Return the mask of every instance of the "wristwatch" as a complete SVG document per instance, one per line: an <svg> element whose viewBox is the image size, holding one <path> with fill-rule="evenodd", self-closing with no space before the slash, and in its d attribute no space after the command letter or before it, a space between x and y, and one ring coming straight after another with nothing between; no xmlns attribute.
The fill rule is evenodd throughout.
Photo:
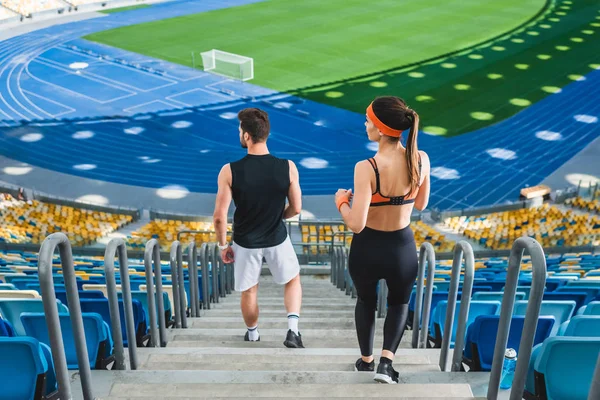
<svg viewBox="0 0 600 400"><path fill-rule="evenodd" d="M225 250L229 247L229 243L224 244L226 245L222 245L218 244L218 247L220 251L224 251Z"/></svg>

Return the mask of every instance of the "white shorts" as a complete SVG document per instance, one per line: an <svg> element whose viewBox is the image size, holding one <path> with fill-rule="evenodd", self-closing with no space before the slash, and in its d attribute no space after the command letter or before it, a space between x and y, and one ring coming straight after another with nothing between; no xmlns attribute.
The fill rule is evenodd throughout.
<svg viewBox="0 0 600 400"><path fill-rule="evenodd" d="M288 236L284 242L277 246L260 249L249 249L239 246L234 242L232 246L234 251L234 272L235 280L234 291L246 291L259 283L260 276L262 271L263 257L265 258L274 280L277 284L285 284L298 275L300 271L299 263L289 236Z"/></svg>

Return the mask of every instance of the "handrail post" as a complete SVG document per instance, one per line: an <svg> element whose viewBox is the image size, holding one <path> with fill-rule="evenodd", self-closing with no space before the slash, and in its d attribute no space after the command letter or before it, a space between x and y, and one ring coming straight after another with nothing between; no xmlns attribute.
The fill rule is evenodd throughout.
<svg viewBox="0 0 600 400"><path fill-rule="evenodd" d="M69 372L68 372L64 345L58 312L52 272L52 259L57 246L59 249L61 262L67 294L71 324L73 332L84 400L93 400L91 381L91 374L78 291L72 254L71 245L66 235L62 233L55 233L48 236L42 244L39 252L38 271L44 309L58 386L59 395L61 399L72 399L72 395Z"/></svg>
<svg viewBox="0 0 600 400"><path fill-rule="evenodd" d="M343 249L344 252L345 264L346 267L344 272L345 292L346 295L350 295L352 290L353 284L351 277L349 273L349 250L346 246Z"/></svg>
<svg viewBox="0 0 600 400"><path fill-rule="evenodd" d="M220 257L218 248L216 244L209 244L209 255L211 259L211 263L213 278L213 299L215 303L219 303L220 294L219 285L220 268L219 261Z"/></svg>
<svg viewBox="0 0 600 400"><path fill-rule="evenodd" d="M598 359L595 369L595 371L593 376L589 394L588 399L589 400L594 400L600 398L600 353Z"/></svg>
<svg viewBox="0 0 600 400"><path fill-rule="evenodd" d="M445 319L444 330L439 364L441 371L446 371L447 365L447 360L453 328L455 311L459 286L461 266L464 255L465 267L465 273L455 343L451 371L459 371L461 367L466 328L466 324L470 306L471 296L474 278L474 255L471 245L465 241L459 241L454 248L454 253L451 280L449 290L448 301Z"/></svg>
<svg viewBox="0 0 600 400"><path fill-rule="evenodd" d="M157 337L160 337L160 347L166 347L166 338L167 336L166 329L162 282L162 276L160 256L160 249L159 242L155 239L151 239L146 244L144 258L145 269L147 288L147 293L151 336L150 343L151 347L157 347ZM155 303L154 286L152 272L154 266L154 278L156 286L156 301ZM158 310L158 330L157 327L157 308Z"/></svg>
<svg viewBox="0 0 600 400"><path fill-rule="evenodd" d="M179 297L181 317L181 325L183 329L187 329L187 316L186 297L184 276L183 269L183 257L181 244L178 242L176 255L177 257L178 285L179 285Z"/></svg>
<svg viewBox="0 0 600 400"><path fill-rule="evenodd" d="M527 372L542 301L543 293L546 281L546 259L542 248L537 241L529 237L521 237L514 242L509 258L506 281L502 303L498 329L487 395L488 400L497 400L501 375L515 300L518 281L523 252L527 250L531 258L532 268L532 283L519 350L519 354L510 395L510 400L522 399Z"/></svg>
<svg viewBox="0 0 600 400"><path fill-rule="evenodd" d="M174 312L175 328L182 328L182 312L181 307L179 287L184 282L180 282L179 277L179 271L178 258L181 254L181 247L179 241L174 241L171 246L170 253L170 260L171 276L173 296L173 300L174 304L172 305Z"/></svg>
<svg viewBox="0 0 600 400"><path fill-rule="evenodd" d="M126 331L128 342L128 349L131 369L136 370L138 365L137 354L136 331L134 323L132 300L128 266L128 261L126 245L124 240L120 238L114 238L108 244L105 251L104 263L107 291L111 321L113 341L114 341L115 364L116 370L122 370L126 369L125 364L122 334L121 328L118 297L116 286L114 262L115 253L118 252L121 286L125 319Z"/></svg>
<svg viewBox="0 0 600 400"><path fill-rule="evenodd" d="M188 268L190 283L190 295L191 305L190 303L191 315L193 317L200 317L199 302L199 297L197 259L197 249L196 245L193 240L188 247Z"/></svg>
<svg viewBox="0 0 600 400"><path fill-rule="evenodd" d="M379 282L378 308L377 311L377 318L385 318L387 313L387 298L388 290L386 281L382 278Z"/></svg>
<svg viewBox="0 0 600 400"><path fill-rule="evenodd" d="M225 298L227 293L226 288L226 271L225 264L220 256L220 251L218 247L218 244L214 244L215 248L215 259L219 266L219 296Z"/></svg>
<svg viewBox="0 0 600 400"><path fill-rule="evenodd" d="M209 275L207 251L207 243L202 243L200 253L202 273L202 281L203 299L203 303L204 309L210 309L209 284L210 278L209 280Z"/></svg>
<svg viewBox="0 0 600 400"><path fill-rule="evenodd" d="M413 323L412 348L426 348L428 333L431 304L435 271L435 252L433 246L427 242L421 245L420 249L417 284L415 310L414 312ZM426 294L423 309L422 311L423 295L423 291L425 272L425 264L426 260L428 269Z"/></svg>

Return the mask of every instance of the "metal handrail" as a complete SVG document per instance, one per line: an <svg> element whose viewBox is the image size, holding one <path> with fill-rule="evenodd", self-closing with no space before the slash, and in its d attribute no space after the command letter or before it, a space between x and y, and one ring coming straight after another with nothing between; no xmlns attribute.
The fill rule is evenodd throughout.
<svg viewBox="0 0 600 400"><path fill-rule="evenodd" d="M426 348L428 335L429 321L432 297L434 279L435 275L435 252L433 246L427 242L421 245L419 259L417 284L416 295L416 301L412 327L413 331L412 340L412 348ZM423 290L425 274L425 264L426 260L428 269L427 278L427 287L425 299L423 307Z"/></svg>
<svg viewBox="0 0 600 400"><path fill-rule="evenodd" d="M347 267L347 258L343 247L340 247L339 253L340 257L340 263L338 266L337 274L338 272L337 281L337 288L341 290L345 290L345 271Z"/></svg>
<svg viewBox="0 0 600 400"><path fill-rule="evenodd" d="M193 240L188 246L188 270L190 282L190 298L191 302L190 307L190 312L192 317L200 317L199 298L198 275L198 269L197 262L198 258L197 253L197 249L196 245Z"/></svg>
<svg viewBox="0 0 600 400"><path fill-rule="evenodd" d="M353 282L349 272L349 249L346 247L343 248L345 263L344 279L345 285L345 294L347 295L351 295L353 286ZM346 273L346 270L348 270L348 273Z"/></svg>
<svg viewBox="0 0 600 400"><path fill-rule="evenodd" d="M160 336L160 347L166 347L167 341L167 337L165 317L162 282L162 276L160 256L160 247L159 242L155 239L151 239L146 244L144 256L145 273L146 277L148 310L149 311L151 339L150 340L150 347L157 347L156 338ZM158 323L159 327L157 330L157 325L156 316L158 308ZM155 283L153 282L152 271L154 265L154 277ZM155 301L154 288L156 284L156 303Z"/></svg>
<svg viewBox="0 0 600 400"><path fill-rule="evenodd" d="M546 259L541 245L534 239L527 237L521 237L515 241L512 247L507 270L507 274L496 341L487 395L488 400L497 400L502 369L513 311L521 263L524 250L527 250L531 258L532 270L532 287L530 292L521 341L519 347L519 353L510 396L510 400L522 399L529 363L546 281Z"/></svg>
<svg viewBox="0 0 600 400"><path fill-rule="evenodd" d="M200 250L200 256L202 272L202 279L203 301L203 305L204 309L210 309L209 283L210 279L209 279L208 256L207 252L208 250L207 243L202 243Z"/></svg>
<svg viewBox="0 0 600 400"><path fill-rule="evenodd" d="M183 260L181 243L175 240L172 244L170 254L170 262L173 293L173 300L175 304L173 305L175 312L175 328L187 328L187 324L185 300L186 295L185 292L183 270Z"/></svg>
<svg viewBox="0 0 600 400"><path fill-rule="evenodd" d="M378 306L377 315L378 318L385 318L387 314L387 303L388 289L386 281L382 278L379 282Z"/></svg>
<svg viewBox="0 0 600 400"><path fill-rule="evenodd" d="M459 316L457 327L451 371L460 371L462 363L462 353L463 353L467 319L469 311L474 277L474 256L472 247L467 241L460 241L455 245L451 279L449 287L448 303L446 312L443 337L439 364L441 371L446 371L447 367L447 360L453 328L455 311L457 299L461 266L464 255L465 267L465 274L464 278Z"/></svg>
<svg viewBox="0 0 600 400"><path fill-rule="evenodd" d="M220 292L219 287L219 275L220 277L219 262L220 258L219 251L217 245L213 243L214 244L208 244L208 251L212 272L213 277L212 281L213 287L213 294L212 298L214 303L219 303Z"/></svg>
<svg viewBox="0 0 600 400"><path fill-rule="evenodd" d="M589 394L588 396L588 400L595 400L600 398L600 353L598 359L598 360L596 365L594 374L593 376Z"/></svg>
<svg viewBox="0 0 600 400"><path fill-rule="evenodd" d="M225 298L227 293L226 288L226 273L225 264L220 255L220 251L217 244L214 244L215 250L215 258L218 265L219 275L219 296Z"/></svg>
<svg viewBox="0 0 600 400"><path fill-rule="evenodd" d="M66 288L69 311L76 351L83 396L84 400L90 400L94 398L92 391L90 366L78 291L72 254L71 245L66 235L62 233L53 233L44 240L39 251L38 272L44 310L58 387L59 397L63 399L72 399L72 393L66 359L65 350L58 311L52 271L52 265L53 255L57 246L59 249L62 269Z"/></svg>
<svg viewBox="0 0 600 400"><path fill-rule="evenodd" d="M126 243L122 238L114 238L108 244L105 251L104 264L107 292L111 322L112 334L114 344L115 364L115 369L120 370L126 369L125 362L119 307L115 276L114 260L116 251L118 253L122 295L129 355L131 370L136 370L138 365L137 355L136 328L134 322L131 289L128 268L128 261Z"/></svg>

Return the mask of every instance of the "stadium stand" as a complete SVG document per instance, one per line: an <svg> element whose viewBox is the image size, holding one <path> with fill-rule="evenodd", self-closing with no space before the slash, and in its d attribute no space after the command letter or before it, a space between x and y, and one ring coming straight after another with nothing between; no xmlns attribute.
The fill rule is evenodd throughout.
<svg viewBox="0 0 600 400"><path fill-rule="evenodd" d="M28 16L34 13L53 9L57 9L65 6L66 4L59 0L2 0L2 5L19 14L26 16Z"/></svg>
<svg viewBox="0 0 600 400"><path fill-rule="evenodd" d="M17 14L11 10L10 10L6 8L0 7L0 20L2 20L10 18L17 16Z"/></svg>
<svg viewBox="0 0 600 400"><path fill-rule="evenodd" d="M316 255L318 253L327 255L330 251L330 244L344 244L349 246L352 240L353 233L343 224L335 223L323 223L301 222L300 226L302 238L303 250L304 254ZM417 246L426 241L431 243L434 247L436 251L445 252L451 251L455 243L447 240L444 235L421 220L415 222L411 225Z"/></svg>
<svg viewBox="0 0 600 400"><path fill-rule="evenodd" d="M523 236L528 236L536 239L545 247L595 245L600 245L600 217L593 215L580 215L570 210L562 211L557 207L546 204L540 207L472 216L465 216L448 218L443 221L446 226L488 248L497 250L502 249L509 249L516 238Z"/></svg>
<svg viewBox="0 0 600 400"><path fill-rule="evenodd" d="M596 213L596 214L600 213L600 200L594 199L588 199L580 197L575 197L565 200L565 204L570 206L574 208L580 209L592 213Z"/></svg>
<svg viewBox="0 0 600 400"><path fill-rule="evenodd" d="M0 200L0 242L17 243L41 243L48 234L55 232L65 232L73 244L77 246L89 245L98 239L120 228L133 221L132 215L115 214L43 202L35 200L31 201L18 200L5 193Z"/></svg>
<svg viewBox="0 0 600 400"><path fill-rule="evenodd" d="M161 244L161 250L166 251L170 248L170 244L177 239L178 233L187 230L198 231L202 233L184 233L179 236L182 243L188 243L193 239L198 246L203 243L216 242L216 236L214 232L214 227L212 223L199 221L185 221L170 219L154 219L130 235L127 239L128 246L133 249L143 249L147 241L151 239L158 239ZM231 225L227 228L231 232Z"/></svg>

